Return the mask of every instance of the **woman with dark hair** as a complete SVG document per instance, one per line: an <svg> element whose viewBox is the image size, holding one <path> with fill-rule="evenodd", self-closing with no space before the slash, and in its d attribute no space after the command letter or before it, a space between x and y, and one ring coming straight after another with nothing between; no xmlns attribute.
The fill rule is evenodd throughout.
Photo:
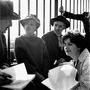
<svg viewBox="0 0 90 90"><path fill-rule="evenodd" d="M77 70L77 75L76 75L78 82L78 84L74 86L71 90L90 90L90 54L87 48L86 47L86 43L85 45L86 42L85 37L78 32L78 33L73 32L69 32L63 36L64 48L66 55L70 56L73 60L71 60L75 63L73 63L75 67Z"/></svg>
<svg viewBox="0 0 90 90"><path fill-rule="evenodd" d="M75 33L71 32L68 32L67 34L63 36L63 43L67 38L71 38L70 39L71 42L76 44L76 46L80 48L80 52L84 51L83 50L84 48L85 50L86 46L84 42L85 42L85 37L79 33L75 32L77 33L73 32ZM78 38L78 39L77 40L77 38Z"/></svg>
<svg viewBox="0 0 90 90"><path fill-rule="evenodd" d="M80 14L75 14L70 12L64 11L63 7L64 6L60 7L59 11L63 13L61 14L67 18L74 19L82 21L84 26L85 32L86 33L85 38L87 42L85 43L87 43L87 47L90 52L90 41L89 43L90 39L90 12L84 12Z"/></svg>

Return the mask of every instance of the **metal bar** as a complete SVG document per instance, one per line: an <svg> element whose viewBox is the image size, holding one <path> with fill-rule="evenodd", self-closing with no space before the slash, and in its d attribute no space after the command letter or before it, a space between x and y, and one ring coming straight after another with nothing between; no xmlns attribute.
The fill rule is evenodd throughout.
<svg viewBox="0 0 90 90"><path fill-rule="evenodd" d="M81 6L82 0L80 0L80 14L81 12ZM80 22L80 33L81 31L81 20Z"/></svg>
<svg viewBox="0 0 90 90"><path fill-rule="evenodd" d="M90 0L88 0L88 10L90 13Z"/></svg>
<svg viewBox="0 0 90 90"><path fill-rule="evenodd" d="M70 6L69 4L70 11L71 13L71 0L70 1Z"/></svg>
<svg viewBox="0 0 90 90"><path fill-rule="evenodd" d="M10 52L10 28L8 28L8 50L7 54L8 64L11 65Z"/></svg>
<svg viewBox="0 0 90 90"><path fill-rule="evenodd" d="M73 2L73 13L75 13L75 0ZM73 30L74 28L75 20L73 18Z"/></svg>
<svg viewBox="0 0 90 90"><path fill-rule="evenodd" d="M77 15L78 13L78 0L77 1ZM77 21L77 30L78 28L78 19Z"/></svg>
<svg viewBox="0 0 90 90"><path fill-rule="evenodd" d="M66 1L65 4L65 10L67 10L67 0L64 1ZM65 31L66 33L66 28Z"/></svg>
<svg viewBox="0 0 90 90"><path fill-rule="evenodd" d="M84 0L83 1L83 13L84 11ZM83 31L84 33L84 28Z"/></svg>
<svg viewBox="0 0 90 90"><path fill-rule="evenodd" d="M28 17L30 14L30 0L28 0Z"/></svg>
<svg viewBox="0 0 90 90"><path fill-rule="evenodd" d="M38 0L36 0L36 15L38 18Z"/></svg>
<svg viewBox="0 0 90 90"><path fill-rule="evenodd" d="M83 13L84 11L84 0L83 1Z"/></svg>
<svg viewBox="0 0 90 90"><path fill-rule="evenodd" d="M61 1L61 7L62 5L62 0Z"/></svg>
<svg viewBox="0 0 90 90"><path fill-rule="evenodd" d="M45 0L43 2L43 35L45 32Z"/></svg>
<svg viewBox="0 0 90 90"><path fill-rule="evenodd" d="M36 15L38 18L38 0L36 0ZM36 31L36 35L38 35L38 31Z"/></svg>
<svg viewBox="0 0 90 90"><path fill-rule="evenodd" d="M90 7L89 2L90 4L89 0L88 1L88 13L89 11L89 5Z"/></svg>
<svg viewBox="0 0 90 90"><path fill-rule="evenodd" d="M51 6L51 0L50 1L50 12L49 14L50 16L49 15L50 19L51 21L51 8L52 4ZM49 22L49 29L51 32L51 24Z"/></svg>
<svg viewBox="0 0 90 90"><path fill-rule="evenodd" d="M70 13L71 11L71 0L70 1ZM71 20L70 18L70 22L71 24ZM71 26L70 24L70 28L71 30Z"/></svg>
<svg viewBox="0 0 90 90"><path fill-rule="evenodd" d="M18 12L20 16L21 14L21 0L19 0L18 5ZM20 36L21 29L20 31L21 28L20 27L20 21L18 21L18 35Z"/></svg>
<svg viewBox="0 0 90 90"><path fill-rule="evenodd" d="M55 18L58 14L58 0L55 0Z"/></svg>
<svg viewBox="0 0 90 90"><path fill-rule="evenodd" d="M87 0L86 1L86 12L88 10L87 5L88 7L87 3Z"/></svg>
<svg viewBox="0 0 90 90"><path fill-rule="evenodd" d="M65 4L65 10L67 10L67 0L64 1L66 1Z"/></svg>

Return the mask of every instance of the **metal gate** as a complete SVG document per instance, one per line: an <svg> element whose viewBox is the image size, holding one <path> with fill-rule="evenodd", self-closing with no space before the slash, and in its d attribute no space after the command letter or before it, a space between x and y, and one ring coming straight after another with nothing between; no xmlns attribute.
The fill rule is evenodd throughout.
<svg viewBox="0 0 90 90"><path fill-rule="evenodd" d="M30 14L36 14L37 16L40 20L41 25L40 26L37 32L36 31L37 36L41 37L44 34L52 30L53 30L53 28L50 24L50 19L56 16L62 14L59 11L60 6L63 6L65 10L66 10L73 13L78 14L83 13L85 11L90 12L90 0L13 0L14 4L14 8L15 12L17 12L21 17L21 19L24 18ZM13 21L13 24L11 28L9 28L13 30L10 30L8 33L7 31L8 37L7 36L8 40L8 49L9 53L7 54L10 54L10 45L12 42L13 41L14 43L14 39L18 36L24 34L24 30L22 26L19 21L15 22L17 21ZM77 29L81 31L79 32L84 32L84 30L83 25L81 21L73 20L69 19L71 23L71 24L70 28L67 29Z"/></svg>

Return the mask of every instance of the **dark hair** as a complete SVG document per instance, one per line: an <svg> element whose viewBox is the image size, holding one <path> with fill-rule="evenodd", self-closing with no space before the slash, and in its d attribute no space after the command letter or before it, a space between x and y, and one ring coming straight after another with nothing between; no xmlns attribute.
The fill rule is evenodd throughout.
<svg viewBox="0 0 90 90"><path fill-rule="evenodd" d="M69 40L77 46L77 47L81 49L82 52L86 47L85 42L86 44L85 37L78 32L77 33L73 32L75 33L71 32L67 32L63 37L63 43L64 43L66 39L71 39Z"/></svg>

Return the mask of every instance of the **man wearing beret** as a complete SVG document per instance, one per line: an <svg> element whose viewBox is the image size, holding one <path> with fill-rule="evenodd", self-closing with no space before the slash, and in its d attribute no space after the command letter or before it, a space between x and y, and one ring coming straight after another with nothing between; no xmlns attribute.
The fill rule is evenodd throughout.
<svg viewBox="0 0 90 90"><path fill-rule="evenodd" d="M16 20L20 18L19 15L18 15L14 12L13 11L13 2L8 0L0 0L0 69L4 69L5 68L9 66L8 63L7 56L7 52L6 39L4 35L4 34L9 27L12 26L12 20ZM13 81L9 78L11 78L11 76L5 73L4 73L0 70L0 86L11 83ZM0 87L0 90L2 90L4 89Z"/></svg>
<svg viewBox="0 0 90 90"><path fill-rule="evenodd" d="M50 66L51 64L50 68L53 68L58 65L58 64L63 62L64 61L69 61L70 58L67 56L66 55L63 49L62 35L62 31L70 26L70 22L64 17L61 15L62 16L58 16L54 18L52 18L50 22L51 24L54 28L55 29L43 35L42 38L44 40L48 50L50 58ZM57 61L56 65L54 65L54 62Z"/></svg>

